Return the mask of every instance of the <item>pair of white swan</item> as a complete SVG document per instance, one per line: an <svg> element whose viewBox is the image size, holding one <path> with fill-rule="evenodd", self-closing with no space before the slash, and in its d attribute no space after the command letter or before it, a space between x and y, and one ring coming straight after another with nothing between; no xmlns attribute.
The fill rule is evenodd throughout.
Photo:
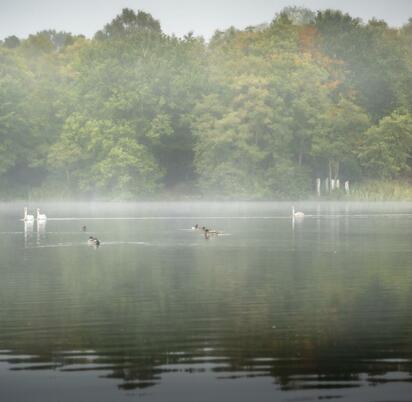
<svg viewBox="0 0 412 402"><path fill-rule="evenodd" d="M28 208L26 207L24 207L24 214L23 221L26 222L32 222L35 220L34 215L32 215L28 214ZM45 222L47 220L47 216L45 214L41 214L39 208L37 208L37 221L41 221Z"/></svg>

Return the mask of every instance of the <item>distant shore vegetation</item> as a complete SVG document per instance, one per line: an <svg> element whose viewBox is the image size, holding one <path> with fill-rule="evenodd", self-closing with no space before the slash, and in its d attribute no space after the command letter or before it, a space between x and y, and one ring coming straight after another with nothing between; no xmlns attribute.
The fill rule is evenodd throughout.
<svg viewBox="0 0 412 402"><path fill-rule="evenodd" d="M313 11L291 6L274 17L270 23L239 30L234 28L216 32L208 42L189 33L182 38L165 35L159 22L148 13L125 9L91 38L51 30L39 32L24 39L10 36L0 42L0 198L103 199L211 198L230 199L299 199L315 197L315 178L350 181L353 190L350 199L412 199L412 20L401 28L390 27L385 21L372 20L367 23L336 10ZM337 191L332 197L349 197Z"/></svg>

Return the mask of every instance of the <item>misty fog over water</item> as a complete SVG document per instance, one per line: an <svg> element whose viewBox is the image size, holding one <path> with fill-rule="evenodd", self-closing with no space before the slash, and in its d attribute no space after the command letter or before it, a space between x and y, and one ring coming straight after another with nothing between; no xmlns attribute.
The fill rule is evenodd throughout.
<svg viewBox="0 0 412 402"><path fill-rule="evenodd" d="M0 400L31 401L93 401L128 400L132 397L153 401L172 400L274 400L337 398L347 401L390 400L409 401L412 390L411 261L412 203L295 203L295 209L306 213L303 219L291 219L291 203L31 203L29 213L38 207L48 216L47 222L28 224L21 221L23 204L2 204L0 210L0 328ZM203 232L191 229L196 224L216 230L220 233L206 239ZM87 244L90 234L102 241L99 248Z"/></svg>

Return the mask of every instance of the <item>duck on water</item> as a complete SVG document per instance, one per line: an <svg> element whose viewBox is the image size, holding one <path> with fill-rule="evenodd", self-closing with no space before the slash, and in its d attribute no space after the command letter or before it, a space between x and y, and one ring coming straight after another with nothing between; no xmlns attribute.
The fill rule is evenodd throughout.
<svg viewBox="0 0 412 402"><path fill-rule="evenodd" d="M88 243L88 245L93 246L98 246L96 247L100 246L100 241L96 238L92 236L89 236Z"/></svg>

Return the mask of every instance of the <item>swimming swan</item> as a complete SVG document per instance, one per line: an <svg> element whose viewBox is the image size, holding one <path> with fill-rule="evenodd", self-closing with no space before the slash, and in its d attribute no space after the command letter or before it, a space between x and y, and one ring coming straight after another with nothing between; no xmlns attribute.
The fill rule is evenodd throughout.
<svg viewBox="0 0 412 402"><path fill-rule="evenodd" d="M28 215L27 212L28 211L27 207L24 207L24 216L23 221L26 222L33 222L34 220L34 216L32 215Z"/></svg>
<svg viewBox="0 0 412 402"><path fill-rule="evenodd" d="M47 216L44 214L40 214L40 210L41 209L37 208L37 221L45 221L47 220Z"/></svg>
<svg viewBox="0 0 412 402"><path fill-rule="evenodd" d="M306 215L303 212L299 211L295 212L295 208L296 207L292 206L292 217L297 218L302 218Z"/></svg>

